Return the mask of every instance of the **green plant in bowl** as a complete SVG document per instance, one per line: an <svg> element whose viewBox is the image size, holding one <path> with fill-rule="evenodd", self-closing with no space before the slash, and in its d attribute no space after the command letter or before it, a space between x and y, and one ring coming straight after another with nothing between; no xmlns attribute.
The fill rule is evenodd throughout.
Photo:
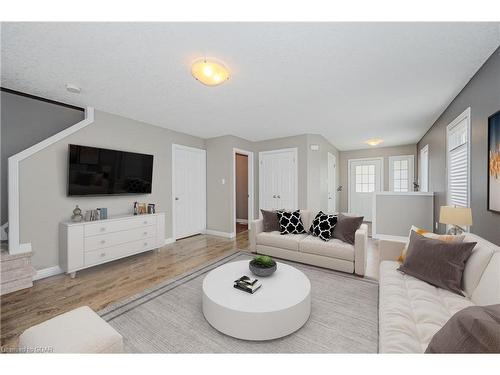
<svg viewBox="0 0 500 375"><path fill-rule="evenodd" d="M271 257L264 255L259 255L255 257L254 256L253 263L255 265L264 268L270 268L275 266L277 264L276 263Z"/></svg>

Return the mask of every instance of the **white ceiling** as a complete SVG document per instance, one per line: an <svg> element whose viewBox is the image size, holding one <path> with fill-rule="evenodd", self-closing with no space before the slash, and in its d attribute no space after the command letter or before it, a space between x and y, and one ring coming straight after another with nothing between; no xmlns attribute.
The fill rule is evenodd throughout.
<svg viewBox="0 0 500 375"><path fill-rule="evenodd" d="M88 106L205 138L231 134L251 140L259 140L305 133L320 133L341 150L365 148L363 141L369 138L383 138L385 146L417 142L479 68L500 44L500 23L2 23L1 70L2 86L81 106ZM215 57L226 62L232 73L231 81L217 87L205 87L190 76L190 62L202 56ZM80 95L65 91L65 83L73 83L83 88Z"/></svg>

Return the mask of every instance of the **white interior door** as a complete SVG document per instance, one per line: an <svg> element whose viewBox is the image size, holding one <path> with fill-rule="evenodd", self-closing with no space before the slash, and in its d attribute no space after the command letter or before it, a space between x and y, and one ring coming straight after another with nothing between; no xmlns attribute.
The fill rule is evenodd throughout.
<svg viewBox="0 0 500 375"><path fill-rule="evenodd" d="M428 192L429 190L429 149L428 145L425 145L420 151L420 164L419 162L420 169L420 191L424 192Z"/></svg>
<svg viewBox="0 0 500 375"><path fill-rule="evenodd" d="M206 224L206 154L205 150L178 145L173 145L173 216L173 226L174 238L177 239L201 233L205 230Z"/></svg>
<svg viewBox="0 0 500 375"><path fill-rule="evenodd" d="M328 153L328 213L336 213L336 158L334 154Z"/></svg>
<svg viewBox="0 0 500 375"><path fill-rule="evenodd" d="M291 149L268 151L259 153L259 207L265 209L298 209L297 184L297 149Z"/></svg>
<svg viewBox="0 0 500 375"><path fill-rule="evenodd" d="M349 212L358 215L364 216L364 221L372 221L372 215L373 193L382 190L383 182L382 159L360 159L356 160L349 160Z"/></svg>

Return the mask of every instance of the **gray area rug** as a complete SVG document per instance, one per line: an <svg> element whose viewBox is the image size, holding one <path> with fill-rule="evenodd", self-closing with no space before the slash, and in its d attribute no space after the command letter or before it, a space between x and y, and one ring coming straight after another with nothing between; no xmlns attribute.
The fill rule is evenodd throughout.
<svg viewBox="0 0 500 375"><path fill-rule="evenodd" d="M181 277L160 284L126 300L108 307L98 313L124 337L125 350L130 353L376 353L378 348L378 285L377 281L362 279L351 275L288 261L279 261L292 265L306 274L311 281L312 291L312 308L310 318L303 327L291 335L275 340L254 342L236 339L223 334L216 330L207 323L202 312L202 281L209 271L224 263L239 260L252 259L248 253L238 252Z"/></svg>

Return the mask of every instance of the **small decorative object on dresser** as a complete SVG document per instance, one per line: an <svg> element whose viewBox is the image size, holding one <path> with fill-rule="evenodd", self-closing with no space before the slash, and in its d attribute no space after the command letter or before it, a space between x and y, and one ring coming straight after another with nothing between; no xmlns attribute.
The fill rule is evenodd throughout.
<svg viewBox="0 0 500 375"><path fill-rule="evenodd" d="M83 219L82 211L81 210L77 204L74 210L73 209L73 214L71 218L72 221L75 222L81 222Z"/></svg>
<svg viewBox="0 0 500 375"><path fill-rule="evenodd" d="M149 213L147 211L147 204L145 203L139 203L138 206L138 214L140 215Z"/></svg>
<svg viewBox="0 0 500 375"><path fill-rule="evenodd" d="M155 204L150 204L152 203L148 204L147 210L148 212L146 213L150 214L154 214L156 210L155 209Z"/></svg>
<svg viewBox="0 0 500 375"><path fill-rule="evenodd" d="M272 275L277 269L277 264L271 257L263 255L255 256L249 263L249 269L254 275L262 277L266 277Z"/></svg>

